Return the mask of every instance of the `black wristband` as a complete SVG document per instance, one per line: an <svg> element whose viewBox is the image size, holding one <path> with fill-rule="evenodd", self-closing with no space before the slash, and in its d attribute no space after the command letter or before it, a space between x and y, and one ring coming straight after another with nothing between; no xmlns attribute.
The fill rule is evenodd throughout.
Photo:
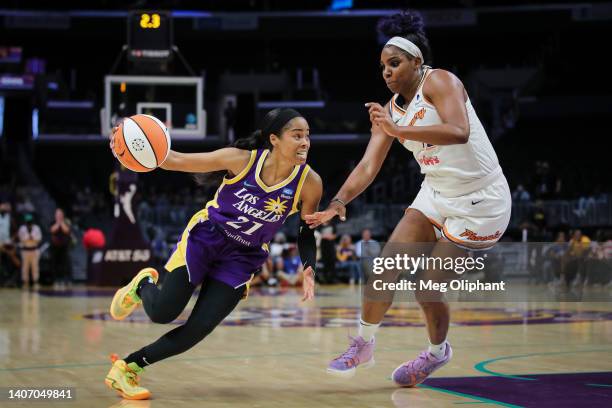
<svg viewBox="0 0 612 408"><path fill-rule="evenodd" d="M301 261L305 269L310 266L313 270L313 273L316 272L316 240L314 234L314 230L307 225L304 220L301 220L298 234L297 243Z"/></svg>

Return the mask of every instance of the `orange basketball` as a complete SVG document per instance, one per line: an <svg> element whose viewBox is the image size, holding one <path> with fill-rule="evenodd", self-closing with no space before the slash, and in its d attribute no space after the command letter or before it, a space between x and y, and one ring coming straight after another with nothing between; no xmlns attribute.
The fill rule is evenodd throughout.
<svg viewBox="0 0 612 408"><path fill-rule="evenodd" d="M114 135L114 146L113 148L115 155L122 165L131 170L137 172L147 172L153 170L161 165L167 157L171 146L171 142L167 128L163 122L152 116L143 114L138 114L125 119L118 127Z"/></svg>

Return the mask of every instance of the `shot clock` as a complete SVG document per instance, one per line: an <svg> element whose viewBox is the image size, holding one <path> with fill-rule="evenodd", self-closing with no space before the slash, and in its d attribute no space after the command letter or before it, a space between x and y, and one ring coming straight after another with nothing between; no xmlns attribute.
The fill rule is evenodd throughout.
<svg viewBox="0 0 612 408"><path fill-rule="evenodd" d="M172 19L169 12L147 10L149 11L131 11L128 17L128 58L133 61L167 61L171 59L172 55Z"/></svg>

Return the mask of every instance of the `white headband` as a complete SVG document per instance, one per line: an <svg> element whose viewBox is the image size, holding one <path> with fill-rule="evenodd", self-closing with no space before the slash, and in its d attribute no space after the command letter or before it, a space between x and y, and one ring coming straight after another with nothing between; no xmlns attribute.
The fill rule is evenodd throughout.
<svg viewBox="0 0 612 408"><path fill-rule="evenodd" d="M425 62L421 51L418 46L409 40L402 37L395 36L390 39L385 45L385 46L389 45L393 45L407 52L414 57L419 57L422 63Z"/></svg>

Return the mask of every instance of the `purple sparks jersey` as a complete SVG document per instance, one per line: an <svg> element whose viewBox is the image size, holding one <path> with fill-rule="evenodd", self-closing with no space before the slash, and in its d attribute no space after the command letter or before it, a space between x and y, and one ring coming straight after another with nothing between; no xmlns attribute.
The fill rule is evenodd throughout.
<svg viewBox="0 0 612 408"><path fill-rule="evenodd" d="M287 217L297 211L302 187L305 179L310 169L309 165L296 165L288 178L273 186L267 186L260 177L264 162L270 152L266 150L253 150L247 165L239 174L230 179L224 178L215 195L214 199L207 203L208 216L211 221L223 230L226 236L243 245L251 247L258 246L270 242Z"/></svg>

